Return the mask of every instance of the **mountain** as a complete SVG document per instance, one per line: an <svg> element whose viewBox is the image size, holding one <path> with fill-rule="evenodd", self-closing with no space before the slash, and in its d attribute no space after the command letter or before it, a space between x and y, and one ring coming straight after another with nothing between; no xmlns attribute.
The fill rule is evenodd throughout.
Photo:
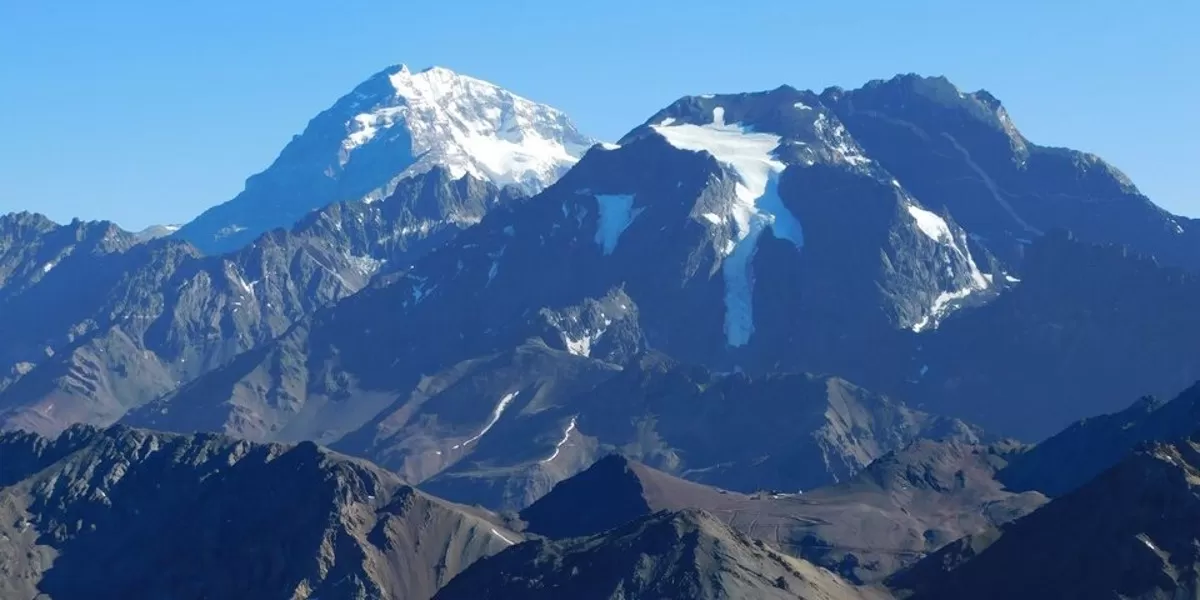
<svg viewBox="0 0 1200 600"><path fill-rule="evenodd" d="M125 254L138 244L135 238L112 223L74 221L66 225L60 225L41 215L30 213L17 213L0 216L0 340L0 389L31 369L35 364L52 355L58 346L47 339L61 335L70 336L69 330L88 318L90 308L100 303L137 259ZM138 249L130 254L139 255L142 251Z"/></svg>
<svg viewBox="0 0 1200 600"><path fill-rule="evenodd" d="M876 582L962 536L979 533L1032 512L1046 500L1038 493L1009 493L994 478L1013 449L1002 446L986 447L959 443L921 441L877 460L850 481L800 493L764 492L749 495L686 481L614 454L602 459L587 470L557 485L550 493L520 513L527 531L556 539L592 535L660 510L704 509L745 535L763 540L856 582Z"/></svg>
<svg viewBox="0 0 1200 600"><path fill-rule="evenodd" d="M871 82L857 90L828 89L822 95L822 102L831 107L867 156L877 162L934 212L947 212L971 234L972 243L987 250L1011 268L1018 266L1028 241L1056 229L1066 229L1090 244L1126 244L1139 253L1156 257L1161 263L1200 270L1200 230L1194 220L1171 214L1149 201L1123 173L1097 156L1074 150L1037 145L1023 136L998 98L985 91L964 93L943 77L922 77L910 74Z"/></svg>
<svg viewBox="0 0 1200 600"><path fill-rule="evenodd" d="M161 597L180 598L426 598L469 564L521 540L520 536L496 524L490 515L437 500L403 484L396 476L363 462L340 456L306 442L296 446L260 445L213 435L178 436L118 427L106 430L75 426L54 441L25 433L0 433L0 596L11 598Z"/></svg>
<svg viewBox="0 0 1200 600"><path fill-rule="evenodd" d="M210 255L239 249L270 229L290 226L311 211L339 201L375 200L390 196L398 182L440 166L457 179L467 174L501 188L511 185L533 194L553 182L596 142L578 132L568 118L556 109L533 102L494 85L437 66L416 73L399 64L375 74L310 121L302 134L294 137L266 170L249 178L243 191L232 200L211 208L175 233ZM471 221L479 215L465 214L448 218Z"/></svg>
<svg viewBox="0 0 1200 600"><path fill-rule="evenodd" d="M912 600L931 600L945 598L1017 598L1042 599L1127 598L1151 600L1193 597L1200 591L1196 576L1200 561L1196 548L1200 547L1200 504L1197 500L1200 483L1200 440L1194 436L1176 443L1146 445L1094 479L997 532L953 546L895 578L891 584L913 591Z"/></svg>
<svg viewBox="0 0 1200 600"><path fill-rule="evenodd" d="M1168 403L1151 397L1144 397L1123 411L1081 420L1016 457L999 475L1009 488L1019 490L1036 490L1052 496L1062 495L1080 486L1114 465L1141 445L1154 442L1169 443L1186 438L1200 427L1200 384L1196 384Z"/></svg>
<svg viewBox="0 0 1200 600"><path fill-rule="evenodd" d="M499 509L521 509L610 451L618 450L685 477L746 492L764 488L805 489L848 478L877 458L920 437L977 440L981 434L964 423L923 413L834 377L790 374L755 377L716 373L679 364L652 351L615 364L584 355L567 331L532 326L528 331L545 333L510 349L471 358L441 370L423 373L397 363L383 381L335 380L305 390L294 366L273 359L236 362L128 415L126 424L180 430L211 429L268 441L319 439L348 454L366 457L401 474L427 491L459 502ZM607 336L635 340L637 306L619 293L591 309L607 311L608 329L589 348L596 357L610 350ZM270 385L281 385L288 395L260 396ZM563 322L563 317L542 315L535 322ZM227 380L216 377L222 373L237 373ZM567 322L579 312L567 310ZM630 337L617 336L623 326Z"/></svg>
<svg viewBox="0 0 1200 600"><path fill-rule="evenodd" d="M0 219L0 230L15 239L4 253L7 275L0 291L0 355L8 376L0 382L0 423L53 434L75 422L109 425L129 410L155 398L286 332L301 317L358 291L377 273L401 269L451 238L490 209L519 198L469 176L453 180L443 168L404 180L384 202L334 204L307 216L290 231L276 230L259 238L254 244L230 254L203 258L192 246L169 238L143 242L111 225L75 223L59 227L40 217L16 215Z"/></svg>
<svg viewBox="0 0 1200 600"><path fill-rule="evenodd" d="M1200 333L1200 313L1192 309L1200 299L1200 276L1161 264L1122 246L1088 244L1059 231L1041 237L1027 250L1020 282L989 304L956 316L911 350L908 383L897 387L860 374L862 384L904 398L921 399L916 408L963 418L991 432L1035 441L1050 436L1079 418L1124 408L1129 399L1145 395L1173 397L1200 379L1200 357L1190 350Z"/></svg>
<svg viewBox="0 0 1200 600"><path fill-rule="evenodd" d="M600 303L618 290L636 303L638 320L648 345L684 362L722 370L842 372L848 363L865 369L876 362L860 351L866 345L891 348L919 331L929 331L963 304L981 301L1005 286L1004 278L982 271L990 264L970 251L966 233L949 219L927 210L875 164L861 155L844 129L813 93L781 88L772 92L681 99L623 138L619 147L594 147L561 180L529 201L495 210L448 245L414 263L413 267L316 315L253 356L212 375L210 394L225 399L233 388L257 396L253 403L268 403L273 395L303 396L371 390L409 390L418 377L525 341L532 314ZM571 338L581 353L606 332L602 321L582 338ZM274 363L296 365L303 371L287 378L272 372ZM251 383L243 377L265 377L271 383Z"/></svg>
<svg viewBox="0 0 1200 600"><path fill-rule="evenodd" d="M759 541L750 540L703 511L659 512L597 536L561 541L538 540L517 545L493 557L477 562L435 595L436 600L522 598L637 599L678 598L707 599L728 598L861 600L887 597L885 592L852 586L827 571L785 555Z"/></svg>
<svg viewBox="0 0 1200 600"><path fill-rule="evenodd" d="M200 260L186 244L148 243L133 252L161 266L95 269L135 287L93 286L87 303L62 292L27 295L23 310L0 313L15 324L13 372L0 404L10 424L51 432L77 419L106 424L130 409L160 398L181 415L138 416L138 423L179 429L266 430L259 439L299 439L300 432L330 442L364 424L427 377L541 338L547 346L617 364L646 348L716 372L831 374L937 414L960 416L996 433L1036 440L1079 418L1145 393L1172 395L1200 377L1200 366L1186 350L1194 330L1187 308L1200 294L1194 275L1143 253L1173 256L1140 234L1080 225L1083 237L1047 229L1016 252L980 224L972 208L1000 206L990 191L966 204L942 201L968 170L979 188L1034 190L1014 210L1050 195L1074 206L1098 195L1116 171L1082 155L1032 148L987 93L947 95L944 81L903 76L854 91L815 93L784 87L766 92L683 98L653 115L614 145L593 146L567 174L531 199L515 201L479 179L454 180L455 166L400 180L394 191L423 189L427 180L454 199L417 220L398 219L358 240L319 222L341 223L340 203L311 214L300 225L335 248L294 262L303 272L288 288L300 308L270 319L270 326L229 329L219 325L241 286L214 258ZM173 272L207 264L208 279L227 279L231 293L198 301L169 328L155 310L156 332L184 330L166 351L110 322L142 313L123 308L126 296L156 307L159 286L182 284ZM918 178L879 132L898 120L924 133L900 137L915 155L957 153L955 170L942 164L936 177ZM336 397L344 420L325 432L300 407L321 405ZM437 241L397 256L381 239L407 232ZM377 83L386 97L396 95L391 79L440 78L436 70L421 74L388 71ZM1154 208L1129 189L1103 200L1106 206ZM332 260L343 285L310 283ZM36 313L42 305L82 302L48 320ZM993 141L1008 149L1001 162L981 160ZM378 204L350 202L369 224ZM1008 163L1027 154L1026 169L1000 176ZM220 346L186 357L180 349L196 344ZM207 421L188 424L193 399ZM487 399L475 408L487 418L499 399ZM212 406L243 407L232 420ZM1092 244L1110 238L1125 239L1126 246ZM1037 231L1071 221L1037 221ZM99 409L75 407L80 394ZM379 126L371 141L391 139ZM100 344L94 332L115 332ZM952 137L966 152L946 147Z"/></svg>

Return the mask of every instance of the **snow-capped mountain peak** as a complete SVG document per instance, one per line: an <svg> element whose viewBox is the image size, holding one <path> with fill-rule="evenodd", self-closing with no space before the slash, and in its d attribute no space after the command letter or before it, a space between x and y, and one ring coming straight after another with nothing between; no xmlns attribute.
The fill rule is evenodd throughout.
<svg viewBox="0 0 1200 600"><path fill-rule="evenodd" d="M444 166L456 177L469 174L501 186L516 185L534 193L553 182L595 142L578 132L562 112L516 95L493 84L440 67L414 72L402 65L385 71L393 93L367 111L354 115L347 123L348 132L343 144L348 162L355 150L367 145L384 131L398 124L404 124L412 140L412 155L418 159L399 176L403 177L426 171L436 165Z"/></svg>
<svg viewBox="0 0 1200 600"><path fill-rule="evenodd" d="M578 131L562 111L524 98L490 83L437 66L417 72L398 64L373 75L312 120L301 135L294 137L268 169L248 179L245 191L231 201L208 210L178 233L208 253L236 248L271 228L291 225L308 212L334 202L383 199L389 195L399 181L441 167L454 178L470 175L501 187L512 185L532 194L555 182L596 142Z"/></svg>

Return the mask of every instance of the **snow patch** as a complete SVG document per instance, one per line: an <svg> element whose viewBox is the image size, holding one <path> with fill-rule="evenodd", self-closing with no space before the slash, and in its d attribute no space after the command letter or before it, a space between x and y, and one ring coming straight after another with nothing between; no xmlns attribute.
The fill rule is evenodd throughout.
<svg viewBox="0 0 1200 600"><path fill-rule="evenodd" d="M927 314L910 328L918 333L936 325L949 311L952 302L963 299L972 294L989 288L992 283L991 277L980 272L967 246L965 239L957 240L947 222L940 216L910 202L906 207L918 230L937 243L944 246L957 255L967 270L967 275L970 280L965 287L957 290L943 291L936 297ZM948 276L953 276L953 270L949 267L950 256L946 255Z"/></svg>
<svg viewBox="0 0 1200 600"><path fill-rule="evenodd" d="M935 299L928 313L919 321L912 326L911 330L917 333L924 331L932 326L936 326L947 313L951 302L965 298L978 290L973 287L966 287L959 290L948 292L941 292Z"/></svg>
<svg viewBox="0 0 1200 600"><path fill-rule="evenodd" d="M43 273L49 273L57 264L57 260L51 261L43 265L41 269Z"/></svg>
<svg viewBox="0 0 1200 600"><path fill-rule="evenodd" d="M909 204L906 208L920 231L936 242L943 243L953 243L954 241L952 233L947 223L943 218L932 212L913 204Z"/></svg>
<svg viewBox="0 0 1200 600"><path fill-rule="evenodd" d="M592 346L603 334L605 330L597 330L593 332L590 330L585 330L583 336L577 339L572 338L564 332L562 335L568 352L577 356L590 357L590 351Z"/></svg>
<svg viewBox="0 0 1200 600"><path fill-rule="evenodd" d="M569 439L571 434L576 429L576 417L572 417L567 428L564 432L562 439L556 444L553 454L549 457L541 461L542 464L547 464L554 460L559 454L562 447L566 444Z"/></svg>
<svg viewBox="0 0 1200 600"><path fill-rule="evenodd" d="M500 533L494 528L491 528L491 533L506 543L511 546L516 543L514 542Z"/></svg>
<svg viewBox="0 0 1200 600"><path fill-rule="evenodd" d="M239 288L246 294L250 296L254 296L254 290L244 279L241 274L240 269L231 263L229 263L232 268L230 277Z"/></svg>
<svg viewBox="0 0 1200 600"><path fill-rule="evenodd" d="M347 254L346 258L349 263L358 273L364 277L370 277L380 270L387 260L366 256L356 256Z"/></svg>
<svg viewBox="0 0 1200 600"><path fill-rule="evenodd" d="M630 195L595 195L598 206L599 216L595 240L601 247L604 255L611 255L615 249L621 235L642 211L641 207L634 211L633 206L634 196Z"/></svg>
<svg viewBox="0 0 1200 600"><path fill-rule="evenodd" d="M784 205L778 194L778 176L786 166L772 155L782 139L774 134L755 132L738 124L725 124L723 107L713 109L713 122L708 125L683 124L672 126L653 126L654 130L675 147L691 151L706 151L729 168L739 181L735 185L735 196L726 216L716 215L717 221L705 216L713 225L730 219L734 224L734 240L729 240L720 251L726 259L722 265L726 291L725 331L728 345L735 347L745 345L754 331L751 262L756 250L757 241L765 229L771 228L776 237L790 241L799 249L803 247L803 231L800 222Z"/></svg>
<svg viewBox="0 0 1200 600"><path fill-rule="evenodd" d="M861 166L873 162L862 154L852 141L847 130L840 122L831 124L824 113L819 113L814 123L814 128L817 135L833 153L836 157L853 166Z"/></svg>
<svg viewBox="0 0 1200 600"><path fill-rule="evenodd" d="M519 395L519 392L513 392L503 397L493 410L490 419L480 432L471 438L459 444L452 446L452 449L458 449L466 446L478 440L482 437L494 426L510 403L514 399Z"/></svg>

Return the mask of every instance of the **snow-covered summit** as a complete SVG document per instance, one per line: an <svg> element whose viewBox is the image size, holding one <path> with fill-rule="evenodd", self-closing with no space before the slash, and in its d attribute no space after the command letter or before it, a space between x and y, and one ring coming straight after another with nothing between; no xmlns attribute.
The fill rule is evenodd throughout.
<svg viewBox="0 0 1200 600"><path fill-rule="evenodd" d="M470 175L501 187L512 185L532 194L555 182L595 141L579 132L562 111L523 98L495 85L438 66L415 72L401 64L376 73L311 120L302 134L294 137L268 169L247 179L245 190L231 201L213 208L182 228L179 234L209 253L237 248L272 228L291 225L308 212L334 202L386 198L400 180L442 167L454 178Z"/></svg>
<svg viewBox="0 0 1200 600"><path fill-rule="evenodd" d="M347 134L342 143L344 165L359 150L396 125L403 125L411 138L413 162L399 177L425 172L436 166L443 166L455 177L469 174L501 186L516 185L534 193L554 182L564 171L576 162L595 141L581 134L562 111L526 99L485 81L462 75L441 67L432 67L416 73L401 65L383 71L392 93L369 99L371 105L347 121Z"/></svg>
<svg viewBox="0 0 1200 600"><path fill-rule="evenodd" d="M884 290L886 309L893 326L919 332L932 329L971 297L991 289L992 281L981 271L961 227L925 206L854 137L833 106L816 93L783 86L770 91L684 97L660 111L622 138L611 154L638 154L638 162L660 165L677 164L667 155L678 150L711 158L707 181L667 204L686 208L689 219L706 231L699 241L713 250L713 274L720 272L724 286L724 335L729 348L747 346L758 329L759 293L769 285L770 269L758 255L767 233L776 242L777 274L800 268L835 274L816 286L825 290L858 285L853 279L874 272L884 274L866 285ZM589 188L638 198L625 213L631 215L644 210L659 196L631 194L632 186L618 187L597 176ZM680 190L696 168L681 166L679 173L661 176L678 178ZM585 168L588 158L573 174Z"/></svg>

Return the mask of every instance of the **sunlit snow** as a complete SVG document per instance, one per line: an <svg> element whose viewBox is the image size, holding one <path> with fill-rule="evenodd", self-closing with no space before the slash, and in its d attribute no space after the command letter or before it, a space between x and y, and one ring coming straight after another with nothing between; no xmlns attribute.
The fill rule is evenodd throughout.
<svg viewBox="0 0 1200 600"><path fill-rule="evenodd" d="M929 312L910 328L918 333L936 325L947 314L952 302L965 298L976 292L987 289L991 283L988 277L979 270L965 243L956 239L948 224L942 217L915 204L909 203L906 208L919 231L934 241L948 248L960 258L970 280L966 286L960 289L940 292L930 307Z"/></svg>
<svg viewBox="0 0 1200 600"><path fill-rule="evenodd" d="M735 197L725 216L708 213L703 217L715 226L728 220L734 224L734 240L721 249L726 259L722 266L726 292L725 330L728 344L735 347L745 345L754 331L751 266L759 236L769 226L776 237L788 240L798 248L804 246L801 223L783 204L777 190L778 176L786 166L772 155L782 139L775 134L755 132L738 124L726 124L722 106L713 109L713 122L707 125L677 124L651 126L676 148L693 151L706 151L729 168L738 179L735 189Z"/></svg>
<svg viewBox="0 0 1200 600"><path fill-rule="evenodd" d="M572 417L567 428L564 432L562 439L556 444L553 454L549 457L541 461L542 464L550 463L552 461L558 456L562 448L568 441L572 432L576 427L576 418Z"/></svg>
<svg viewBox="0 0 1200 600"><path fill-rule="evenodd" d="M519 392L513 392L503 397L494 409L488 422L479 433L467 440L459 444L452 446L452 449L457 449L468 445L480 439L494 426L510 403L514 399L518 396Z"/></svg>
<svg viewBox="0 0 1200 600"><path fill-rule="evenodd" d="M494 528L491 528L491 533L509 545L513 545L516 543L511 540L500 533Z"/></svg>
<svg viewBox="0 0 1200 600"><path fill-rule="evenodd" d="M375 100L375 106L350 118L342 145L342 165L348 162L352 154L378 139L387 144L384 132L397 125L405 126L411 137L411 154L416 161L401 174L401 178L425 172L434 166L444 166L455 180L467 174L500 185L516 184L535 191L550 184L590 148L593 141L578 133L561 112L518 96L487 82L437 67L414 73L403 67L387 76L395 96Z"/></svg>

